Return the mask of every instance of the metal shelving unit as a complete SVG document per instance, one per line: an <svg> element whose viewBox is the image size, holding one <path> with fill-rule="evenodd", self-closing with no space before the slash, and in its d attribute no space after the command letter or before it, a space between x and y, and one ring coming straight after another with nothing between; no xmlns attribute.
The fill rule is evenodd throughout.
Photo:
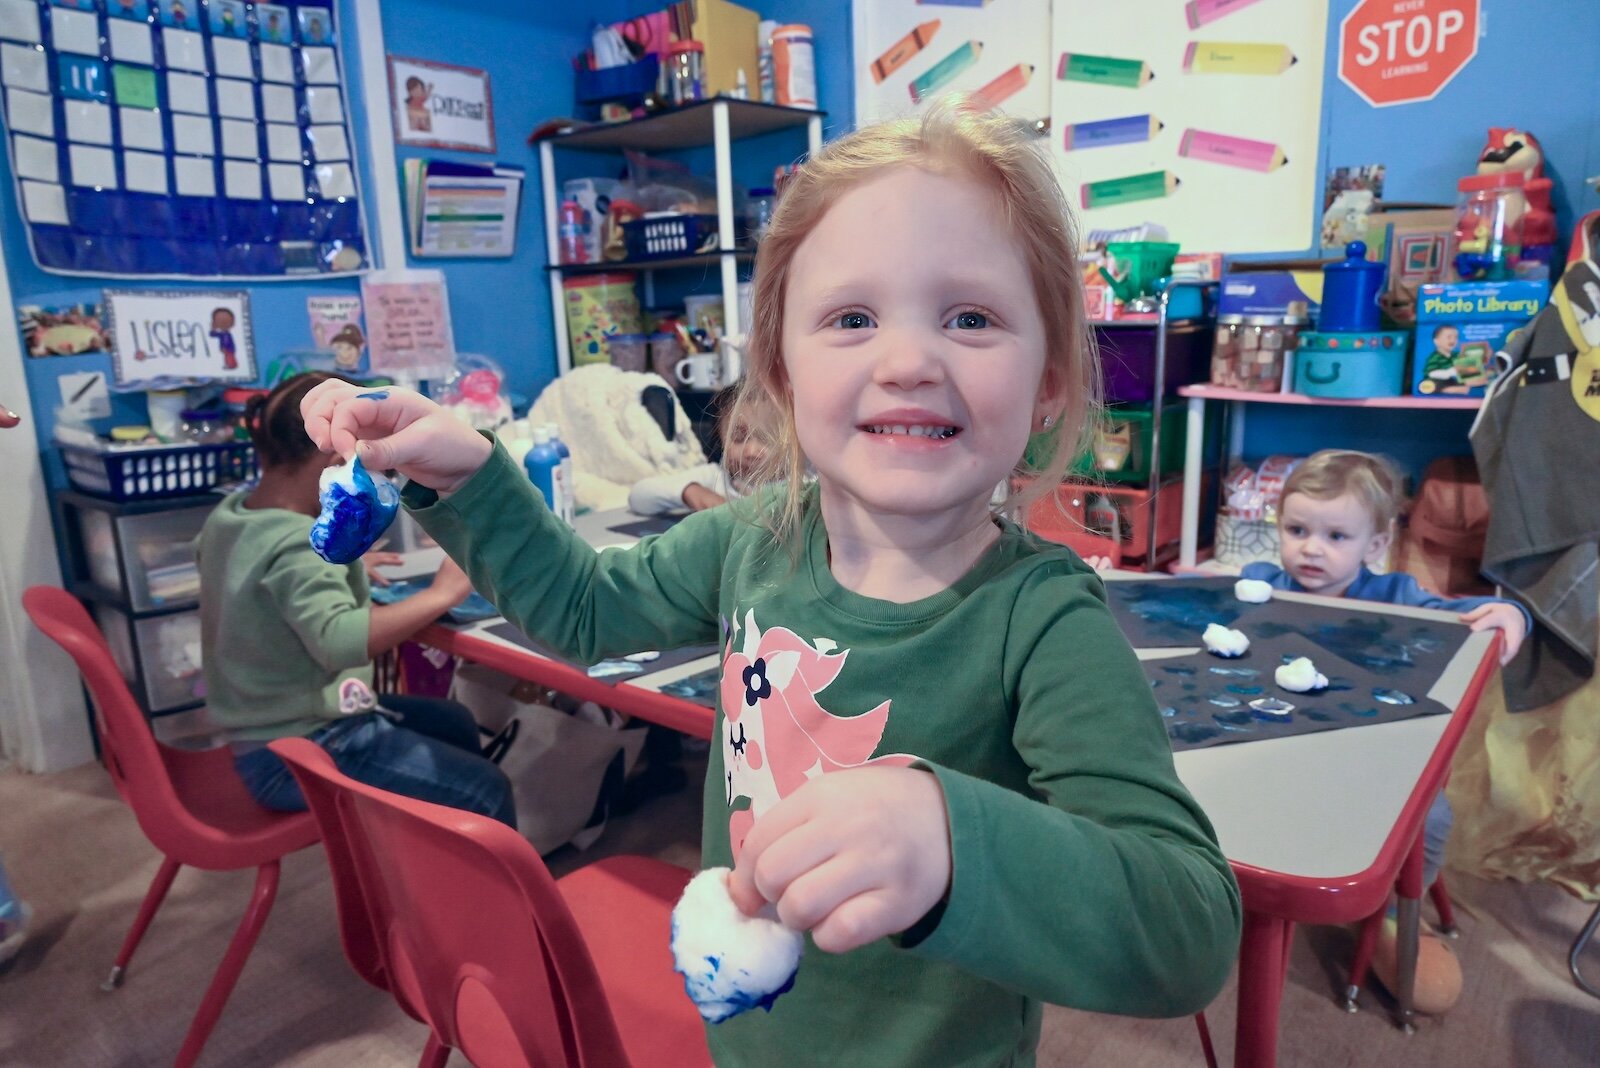
<svg viewBox="0 0 1600 1068"><path fill-rule="evenodd" d="M564 312L563 278L570 275L626 270L643 272L646 303L653 303L654 271L718 265L727 333L743 333L738 304L738 266L751 258L750 250L735 247L733 205L732 142L787 128L806 127L810 153L821 147L823 112L728 98L717 98L624 123L591 125L541 140L539 147L550 287L559 374L571 369L571 353ZM556 178L554 153L556 149L611 153L625 149L661 151L708 146L714 150L719 226L718 252L702 255L645 261L560 265L558 218L560 194Z"/></svg>

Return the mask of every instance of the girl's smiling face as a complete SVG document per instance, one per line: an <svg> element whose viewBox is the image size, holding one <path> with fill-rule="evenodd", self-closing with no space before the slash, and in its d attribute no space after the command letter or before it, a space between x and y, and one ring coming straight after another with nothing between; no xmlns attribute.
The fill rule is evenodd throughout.
<svg viewBox="0 0 1600 1068"><path fill-rule="evenodd" d="M800 445L818 473L830 518L842 506L865 517L982 518L995 485L1011 473L1043 414L1058 410L1045 375L1045 334L1031 274L994 193L973 177L899 166L842 194L800 245L789 269L781 349Z"/></svg>

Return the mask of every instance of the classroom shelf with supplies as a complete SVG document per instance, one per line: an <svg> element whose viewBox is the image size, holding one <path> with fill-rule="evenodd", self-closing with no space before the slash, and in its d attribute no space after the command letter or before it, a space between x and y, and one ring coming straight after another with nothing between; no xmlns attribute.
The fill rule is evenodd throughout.
<svg viewBox="0 0 1600 1068"><path fill-rule="evenodd" d="M1193 476L1199 482L1213 464L1202 462L1221 440L1215 434L1192 443L1182 436L1180 388L1206 376L1213 330L1215 283L1198 280L1176 280L1161 293L1153 315L1092 322L1101 356L1107 403L1088 454L1075 463L1062 485L1032 504L1021 521L1036 534L1071 546L1082 555L1106 556L1119 568L1158 570L1178 555L1182 501L1191 458L1203 468ZM1171 313L1175 304L1200 311L1182 318Z"/></svg>
<svg viewBox="0 0 1600 1068"><path fill-rule="evenodd" d="M720 97L626 122L583 126L538 141L548 256L548 272L555 329L558 373L564 373L573 367L573 347L568 324L565 278L624 272L640 272L644 304L654 304L655 271L719 267L725 334L732 336L745 332L739 301L739 265L752 259L750 248L738 246L732 168L732 142L786 129L805 128L809 153L821 147L823 112ZM562 192L556 171L555 150L605 153L688 149L707 146L713 147L717 212L715 216L649 217L627 225L638 230L629 233L628 256L625 260L582 263L562 262ZM696 251L708 243L715 230L714 251L702 254ZM661 233L645 232L649 222Z"/></svg>
<svg viewBox="0 0 1600 1068"><path fill-rule="evenodd" d="M1201 383L1182 386L1177 390L1187 403L1185 429L1187 448L1185 455L1180 544L1177 565L1183 571L1199 566L1200 535L1203 524L1202 508L1209 510L1216 502L1203 497L1203 455L1197 445L1208 434L1207 402L1223 402L1229 446L1223 458L1223 466L1242 449L1246 404L1314 406L1328 408L1360 408L1416 411L1456 412L1481 408L1483 397L1435 397L1408 395L1345 399L1325 398L1290 392L1267 392L1223 387Z"/></svg>

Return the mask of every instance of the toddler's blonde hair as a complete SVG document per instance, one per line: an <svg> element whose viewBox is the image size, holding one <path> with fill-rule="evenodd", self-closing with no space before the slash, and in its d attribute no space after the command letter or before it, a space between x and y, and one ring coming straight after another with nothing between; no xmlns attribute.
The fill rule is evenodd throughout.
<svg viewBox="0 0 1600 1068"><path fill-rule="evenodd" d="M1391 532L1405 504L1404 482L1394 464L1381 456L1354 450L1321 450L1296 466L1284 484L1281 499L1286 502L1291 495L1299 493L1320 500L1332 500L1348 493L1359 501L1372 519L1375 533Z"/></svg>
<svg viewBox="0 0 1600 1068"><path fill-rule="evenodd" d="M829 209L843 194L902 165L969 177L992 190L1028 266L1046 337L1045 376L1060 388L1065 405L1052 426L1034 438L1029 453L1040 460L1030 465L1020 456L1013 473L1032 480L1008 498L1005 508L1019 508L1055 489L1070 462L1083 451L1101 402L1101 371L1085 310L1076 222L1036 135L1014 120L952 100L934 105L923 116L872 125L824 145L787 183L757 253L745 376L735 403L734 419L761 430L774 447L754 482L787 482L787 489L764 519L782 543L791 545L799 524L807 463L795 430L792 397L783 362L782 334L790 269L796 252Z"/></svg>

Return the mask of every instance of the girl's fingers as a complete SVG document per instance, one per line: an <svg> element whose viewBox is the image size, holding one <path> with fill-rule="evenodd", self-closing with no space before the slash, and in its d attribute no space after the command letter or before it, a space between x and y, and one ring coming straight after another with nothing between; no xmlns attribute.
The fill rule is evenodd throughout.
<svg viewBox="0 0 1600 1068"><path fill-rule="evenodd" d="M332 452L329 438L332 417L339 403L345 396L354 394L358 390L349 383L337 380L327 380L309 390L301 403L302 419L308 435L321 451Z"/></svg>
<svg viewBox="0 0 1600 1068"><path fill-rule="evenodd" d="M366 468L373 471L397 469L409 474L406 469L420 460L428 460L435 451L436 435L430 435L425 423L417 421L387 435L357 443L354 436L350 438L352 451L359 454ZM336 421L334 439L336 446L340 440L338 425ZM359 406L374 407L371 402L356 402ZM378 424L363 424L363 429L371 429Z"/></svg>
<svg viewBox="0 0 1600 1068"><path fill-rule="evenodd" d="M796 930L812 930L825 923L847 900L879 888L878 871L862 852L852 853L831 857L820 864L801 872L785 886L775 900L778 916L784 924Z"/></svg>
<svg viewBox="0 0 1600 1068"><path fill-rule="evenodd" d="M356 454L358 442L379 439L392 434L408 422L404 405L394 395L376 391L341 398L330 417L329 442L332 450L348 460ZM364 449L361 456L368 467L375 467ZM377 466L391 467L396 465L391 463Z"/></svg>
<svg viewBox="0 0 1600 1068"><path fill-rule="evenodd" d="M824 823L814 820L796 826L779 838L770 841L753 866L752 881L763 900L776 902L782 899L795 881L834 858L838 851L838 836Z"/></svg>
<svg viewBox="0 0 1600 1068"><path fill-rule="evenodd" d="M904 929L911 924L899 922L888 893L875 888L843 900L823 919L810 930L818 949L832 953L843 953Z"/></svg>

